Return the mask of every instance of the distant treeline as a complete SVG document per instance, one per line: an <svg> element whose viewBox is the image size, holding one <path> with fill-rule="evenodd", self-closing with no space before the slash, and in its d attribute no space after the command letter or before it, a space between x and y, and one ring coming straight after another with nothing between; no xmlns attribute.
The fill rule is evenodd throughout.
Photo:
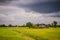
<svg viewBox="0 0 60 40"><path fill-rule="evenodd" d="M38 25L39 24L34 24L30 22L25 23L27 24L20 25L16 25L8 24L10 25L1 24L0 27L24 27L35 28L39 28ZM58 26L56 21L54 21L50 24L44 24L47 25L49 27L55 27L53 28L59 27L60 27L60 26L59 24Z"/></svg>

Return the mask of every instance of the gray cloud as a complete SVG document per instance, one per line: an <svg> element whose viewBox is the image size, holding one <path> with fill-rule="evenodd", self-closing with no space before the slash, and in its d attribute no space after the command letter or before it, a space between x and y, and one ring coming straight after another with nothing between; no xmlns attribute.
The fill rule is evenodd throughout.
<svg viewBox="0 0 60 40"><path fill-rule="evenodd" d="M60 18L54 17L49 17L56 14L52 13L50 14L48 13L49 14L44 14L32 11L28 12L23 8L19 8L15 7L16 8L12 7L8 6L10 7L3 7L3 9L0 9L1 13L0 14L0 24L14 24L21 25L26 23L27 22L40 23L51 23L53 21L57 21L60 25L60 20L59 22ZM48 22L48 20L49 20L49 21Z"/></svg>
<svg viewBox="0 0 60 40"><path fill-rule="evenodd" d="M0 0L1 3L4 3L8 1L13 1L11 0Z"/></svg>
<svg viewBox="0 0 60 40"><path fill-rule="evenodd" d="M39 13L44 13L55 12L60 11L60 0L24 0L26 1L22 0L0 0L0 5L7 5L12 6L10 5L14 6L12 5L19 7L25 7L32 10L32 11L41 12Z"/></svg>
<svg viewBox="0 0 60 40"><path fill-rule="evenodd" d="M12 0L0 0L0 5L5 5L9 4Z"/></svg>
<svg viewBox="0 0 60 40"><path fill-rule="evenodd" d="M43 13L44 18L45 17L55 17L60 18L60 12L55 12L57 13L47 13L45 14Z"/></svg>
<svg viewBox="0 0 60 40"><path fill-rule="evenodd" d="M57 21L60 25L60 11L59 13L60 10L60 0L0 0L0 5L1 3L0 8L0 24L23 24L30 21L30 22L37 23L49 23L53 21ZM55 2L58 1L59 1L59 2ZM49 21L48 22L48 20L49 20Z"/></svg>
<svg viewBox="0 0 60 40"><path fill-rule="evenodd" d="M60 0L0 0L0 4L10 3L8 2L12 3L11 2L14 4L24 4L22 5L29 4L37 3L46 2L50 2L54 1L52 2L60 1Z"/></svg>
<svg viewBox="0 0 60 40"><path fill-rule="evenodd" d="M33 11L39 12L42 13L49 13L56 12L60 11L60 1L58 2L49 2L37 3L29 5L24 5L22 6L30 9Z"/></svg>
<svg viewBox="0 0 60 40"><path fill-rule="evenodd" d="M50 16L52 17L59 17L60 19L60 12L58 12L53 15Z"/></svg>

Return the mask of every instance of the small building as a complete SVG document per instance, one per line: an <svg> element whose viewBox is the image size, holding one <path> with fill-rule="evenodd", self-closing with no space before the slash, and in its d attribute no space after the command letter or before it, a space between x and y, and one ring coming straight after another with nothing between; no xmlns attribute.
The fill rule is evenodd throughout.
<svg viewBox="0 0 60 40"><path fill-rule="evenodd" d="M38 27L41 28L47 28L49 27L45 24L38 24Z"/></svg>

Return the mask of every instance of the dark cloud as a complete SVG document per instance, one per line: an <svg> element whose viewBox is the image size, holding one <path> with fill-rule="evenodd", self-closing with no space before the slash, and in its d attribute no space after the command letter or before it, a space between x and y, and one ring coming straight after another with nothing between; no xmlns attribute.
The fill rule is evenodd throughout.
<svg viewBox="0 0 60 40"><path fill-rule="evenodd" d="M56 12L60 11L60 1L58 2L46 2L33 4L28 5L24 5L24 7L26 7L32 10L33 11L35 11L41 13L49 13Z"/></svg>
<svg viewBox="0 0 60 40"><path fill-rule="evenodd" d="M60 13L58 13L60 10L60 1L56 1L58 2L46 2L38 3L27 5L23 5L23 7L25 7L33 11L38 12L42 14L51 14L49 17L60 17ZM52 12L53 13L55 14L53 16ZM45 15L47 16L49 15Z"/></svg>
<svg viewBox="0 0 60 40"><path fill-rule="evenodd" d="M12 0L0 0L0 5L5 5L9 4Z"/></svg>
<svg viewBox="0 0 60 40"><path fill-rule="evenodd" d="M60 19L60 13L56 13L56 14L50 16L53 17L59 17Z"/></svg>
<svg viewBox="0 0 60 40"><path fill-rule="evenodd" d="M0 5L3 5L8 4L9 6L9 2L10 2L14 1L12 2L14 3L10 4L11 6L12 4L18 6L16 5L20 6L18 5L22 6L22 4L24 8L25 7L31 9L33 11L39 12L42 13L49 13L56 12L60 11L60 0L37 0L37 3L36 1L35 3L36 0L34 1L35 0L31 0L31 2L33 1L34 2L32 4L27 3L30 1L30 0L29 1L19 0L0 0ZM23 5L25 2L27 5ZM50 1L50 2L49 3L49 1Z"/></svg>
<svg viewBox="0 0 60 40"><path fill-rule="evenodd" d="M28 1L25 1L25 0L17 0L15 1L15 0L0 0L0 6L2 7L0 8L0 24L19 24L20 25L20 24L23 24L29 21L34 22L34 23L49 23L53 21L58 21L59 24L60 24L60 13L54 13L60 11L60 0L59 0L59 3L58 0L54 0L53 1L51 0L51 1L50 0L46 0L46 1L45 0L37 0L37 2L35 2L36 0L34 0L32 1L32 0L29 1L29 0ZM24 8L22 10L21 7L29 8L25 10ZM39 12L40 14L37 13ZM3 6L1 6L2 4ZM10 6L12 7L10 8ZM17 9L15 7L17 7ZM15 5L15 6L12 6ZM44 13L44 14L41 13ZM46 2L46 1L48 1ZM7 4L5 5L5 4ZM28 10L26 11L26 10ZM36 13L34 14L34 13ZM47 14L47 13L49 13ZM46 14L44 15L44 14ZM49 2L50 1L50 2ZM56 2L57 1L57 2ZM8 4L8 5L7 5ZM5 5L5 6L4 5ZM7 6L6 5L7 5ZM35 11L35 12L34 11ZM48 21L49 20L49 21Z"/></svg>
<svg viewBox="0 0 60 40"><path fill-rule="evenodd" d="M8 1L13 1L11 0L0 0L1 3L4 3Z"/></svg>
<svg viewBox="0 0 60 40"><path fill-rule="evenodd" d="M50 16L53 17L60 17L60 15L52 15L54 16Z"/></svg>

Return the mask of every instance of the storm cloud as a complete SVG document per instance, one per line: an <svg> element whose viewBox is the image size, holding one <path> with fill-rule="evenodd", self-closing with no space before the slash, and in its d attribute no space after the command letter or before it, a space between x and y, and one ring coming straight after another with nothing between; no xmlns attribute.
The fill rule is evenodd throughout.
<svg viewBox="0 0 60 40"><path fill-rule="evenodd" d="M7 5L12 5L13 7L13 5L18 7L22 7L27 8L33 11L35 11L41 13L46 13L59 12L60 10L60 0L24 0L26 1L22 0L3 0L5 1L1 0L0 2L5 3L3 4L8 3ZM10 3L9 4L9 2L10 2Z"/></svg>
<svg viewBox="0 0 60 40"><path fill-rule="evenodd" d="M41 3L38 3L29 5L25 5L25 7L29 8L34 11L42 13L49 13L56 12L60 11L60 2L45 2Z"/></svg>
<svg viewBox="0 0 60 40"><path fill-rule="evenodd" d="M57 21L60 25L60 0L0 0L0 24L20 24L18 25L23 24L30 21L30 22L37 23L49 23L53 21ZM49 21L48 22L48 20L49 20Z"/></svg>

